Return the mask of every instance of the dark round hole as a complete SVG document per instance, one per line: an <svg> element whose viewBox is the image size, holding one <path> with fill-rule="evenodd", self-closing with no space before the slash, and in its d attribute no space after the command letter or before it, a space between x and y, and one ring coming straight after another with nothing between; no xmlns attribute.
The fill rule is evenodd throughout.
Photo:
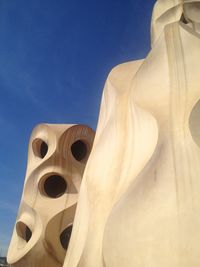
<svg viewBox="0 0 200 267"><path fill-rule="evenodd" d="M29 240L30 240L32 236L32 232L28 226L22 222L17 222L16 226L16 230L18 235L19 236L27 242L29 242Z"/></svg>
<svg viewBox="0 0 200 267"><path fill-rule="evenodd" d="M72 231L73 225L68 226L66 229L64 229L60 236L60 241L62 246L66 251L68 248L68 247Z"/></svg>
<svg viewBox="0 0 200 267"><path fill-rule="evenodd" d="M64 178L58 175L51 175L45 180L44 185L44 190L47 195L52 198L57 198L64 194L67 188L67 184Z"/></svg>
<svg viewBox="0 0 200 267"><path fill-rule="evenodd" d="M43 158L45 157L48 151L48 146L46 142L41 139L38 138L34 140L33 143L33 150L34 154L38 157Z"/></svg>
<svg viewBox="0 0 200 267"><path fill-rule="evenodd" d="M71 147L71 150L72 154L77 161L81 161L82 160L86 157L87 153L87 146L83 141L79 140L75 142L74 142Z"/></svg>
<svg viewBox="0 0 200 267"><path fill-rule="evenodd" d="M32 235L32 233L29 227L26 226L25 234L26 238L26 242L27 242L31 239Z"/></svg>
<svg viewBox="0 0 200 267"><path fill-rule="evenodd" d="M48 146L43 140L40 146L40 154L41 158L44 158L46 155L48 151Z"/></svg>

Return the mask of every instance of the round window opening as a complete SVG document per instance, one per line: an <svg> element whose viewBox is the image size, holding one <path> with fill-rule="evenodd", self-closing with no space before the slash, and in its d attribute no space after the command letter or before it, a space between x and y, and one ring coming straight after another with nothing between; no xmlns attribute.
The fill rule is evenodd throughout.
<svg viewBox="0 0 200 267"><path fill-rule="evenodd" d="M16 230L19 237L20 237L27 242L29 242L29 240L30 240L32 236L32 232L29 227L25 224L23 222L19 221L20 222L17 222L16 226Z"/></svg>
<svg viewBox="0 0 200 267"><path fill-rule="evenodd" d="M48 151L48 146L46 142L41 139L38 138L34 140L33 143L33 150L34 154L38 157L43 158L45 157Z"/></svg>
<svg viewBox="0 0 200 267"><path fill-rule="evenodd" d="M67 184L64 178L59 175L52 175L48 177L47 177L43 185L43 189L46 195L51 198L57 198L61 196L66 192L67 188Z"/></svg>
<svg viewBox="0 0 200 267"><path fill-rule="evenodd" d="M81 161L85 159L87 155L87 145L81 140L79 140L75 142L71 145L71 151L73 156L77 161Z"/></svg>
<svg viewBox="0 0 200 267"><path fill-rule="evenodd" d="M60 236L60 241L63 248L63 249L67 250L68 248L71 235L72 231L73 225L68 226L66 229L64 229Z"/></svg>

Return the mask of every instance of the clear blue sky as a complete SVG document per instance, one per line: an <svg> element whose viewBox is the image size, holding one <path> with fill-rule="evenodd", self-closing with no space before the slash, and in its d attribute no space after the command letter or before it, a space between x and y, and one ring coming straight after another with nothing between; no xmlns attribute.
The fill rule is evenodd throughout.
<svg viewBox="0 0 200 267"><path fill-rule="evenodd" d="M55 123L77 123L86 124L95 129L97 121L102 91L106 77L112 67L120 63L145 57L150 48L150 21L152 9L155 0L49 0L0 0L0 130L0 172L0 253L5 255L11 236L21 196L26 167L28 142L32 130L35 125L42 122Z"/></svg>

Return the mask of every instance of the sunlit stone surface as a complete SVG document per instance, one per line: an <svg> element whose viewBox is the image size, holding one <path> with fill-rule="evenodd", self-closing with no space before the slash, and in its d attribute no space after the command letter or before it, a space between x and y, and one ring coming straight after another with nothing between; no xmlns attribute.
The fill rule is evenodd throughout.
<svg viewBox="0 0 200 267"><path fill-rule="evenodd" d="M98 125L93 147L84 172L85 166L93 140L93 133L91 129L80 126L59 129L59 126L39 126L34 132L30 142L28 168L19 214L8 254L8 261L17 267L26 266L49 267L57 266L70 267L200 267L200 101L200 1L178 0L157 0L153 11L151 29L152 48L146 58L117 66L110 72L104 88ZM75 141L85 140L84 144ZM79 197L75 215L78 192ZM71 229L73 233L69 242Z"/></svg>
<svg viewBox="0 0 200 267"><path fill-rule="evenodd" d="M155 5L152 20L152 48L145 59L119 65L111 71L106 82L102 100L99 122L92 152L85 171L80 194L71 241L66 257L64 267L170 267L200 267L200 137L200 110L199 106L200 90L200 1L181 1L159 0Z"/></svg>
<svg viewBox="0 0 200 267"><path fill-rule="evenodd" d="M41 124L35 128L30 138L27 169L22 197L17 219L8 253L8 262L14 267L61 267L63 263L70 239L77 201L83 173L92 146L94 135L93 130L86 126L78 125L59 125Z"/></svg>

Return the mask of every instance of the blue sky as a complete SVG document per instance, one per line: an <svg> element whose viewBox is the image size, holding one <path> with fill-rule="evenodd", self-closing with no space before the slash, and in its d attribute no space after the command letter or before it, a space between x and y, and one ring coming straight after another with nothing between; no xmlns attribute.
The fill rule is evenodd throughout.
<svg viewBox="0 0 200 267"><path fill-rule="evenodd" d="M53 0L0 0L0 130L0 169L1 173L0 180L0 254L5 255L11 236L21 196L26 167L28 142L32 129L36 124L45 122L52 123L77 123L86 124L95 129L97 123L99 108L103 86L107 75L114 66L120 63L145 57L150 48L150 21L154 0Z"/></svg>

